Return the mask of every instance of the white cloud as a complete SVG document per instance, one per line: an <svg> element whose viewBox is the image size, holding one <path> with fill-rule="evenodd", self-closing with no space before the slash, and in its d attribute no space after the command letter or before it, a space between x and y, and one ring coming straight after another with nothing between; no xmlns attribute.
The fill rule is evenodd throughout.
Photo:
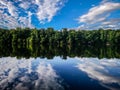
<svg viewBox="0 0 120 90"><path fill-rule="evenodd" d="M19 4L20 7L26 10L27 9L29 8L30 3L26 1L27 2L23 2Z"/></svg>
<svg viewBox="0 0 120 90"><path fill-rule="evenodd" d="M0 19L1 23L0 21L0 27L14 28L17 27L30 27L32 28L34 26L32 22L32 15L36 16L37 17L39 22L42 23L50 22L52 19L62 7L64 4L66 0L25 0L27 1L21 0L16 0L12 2L13 1L7 0L1 0L0 3L0 17L1 15ZM11 19L15 19L14 20L12 24ZM2 17L7 17L7 19L5 18ZM27 25L26 23L27 21Z"/></svg>
<svg viewBox="0 0 120 90"><path fill-rule="evenodd" d="M120 85L120 76L119 78L120 74L120 67L119 69L120 64L119 60L115 59L108 59L110 60L106 59L102 59L100 60L96 58L80 58L82 59L77 58L81 61L80 62L77 66L78 69L84 72L91 78L95 80L99 81L100 84L105 87L110 89L111 90L119 90L119 89L113 86L110 86L110 84L114 83Z"/></svg>
<svg viewBox="0 0 120 90"><path fill-rule="evenodd" d="M103 4L102 4L98 6L91 8L87 14L83 15L79 18L79 22L92 23L94 23L105 20L109 15L111 12L117 9L120 9L120 3L116 3L108 2Z"/></svg>
<svg viewBox="0 0 120 90"><path fill-rule="evenodd" d="M12 17L7 15L8 14L1 14L0 12L0 25L1 27L5 27L14 28L15 25L16 27L19 26L19 25L16 19ZM3 13L3 12L2 11L2 13Z"/></svg>
<svg viewBox="0 0 120 90"><path fill-rule="evenodd" d="M89 9L88 13L83 15L79 17L79 20L78 18L79 23L84 23L84 25L89 27L90 29L89 25L90 26L93 24L98 24L98 26L95 26L98 28L102 26L102 22L103 22L108 19L109 19L111 14L112 14L112 12L116 10L120 10L120 3L114 2L108 2L108 0L104 0L99 4L101 5L95 6ZM114 24L113 22L112 24ZM79 27L81 27L80 25Z"/></svg>
<svg viewBox="0 0 120 90"><path fill-rule="evenodd" d="M110 25L114 23L115 24L116 24L120 23L120 18L116 18L112 19L106 20L101 23L104 25Z"/></svg>
<svg viewBox="0 0 120 90"><path fill-rule="evenodd" d="M17 11L17 7L14 6L12 2L8 2L7 5L7 7L9 14L12 14L10 15L16 18L18 16Z"/></svg>
<svg viewBox="0 0 120 90"><path fill-rule="evenodd" d="M112 1L110 0L102 0L101 4L102 3L105 3L109 1Z"/></svg>
<svg viewBox="0 0 120 90"><path fill-rule="evenodd" d="M38 18L42 24L43 22L44 24L44 21L50 22L52 20L53 16L55 16L57 12L61 7L60 8L61 4L61 0L53 0L55 1L51 0L46 0L42 1L36 0L36 3L39 4L40 4L38 10L37 14Z"/></svg>

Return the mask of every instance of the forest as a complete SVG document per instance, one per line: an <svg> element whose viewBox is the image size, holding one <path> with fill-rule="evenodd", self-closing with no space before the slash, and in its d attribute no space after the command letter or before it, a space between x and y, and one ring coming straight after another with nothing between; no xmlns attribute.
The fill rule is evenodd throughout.
<svg viewBox="0 0 120 90"><path fill-rule="evenodd" d="M23 57L27 58L32 57L39 57L43 58L46 57L49 59L53 58L55 56L60 56L65 59L68 57L66 56L73 57L77 56L80 57L89 57L108 58L119 58L120 56L120 30L110 30L112 29L106 30L101 29L97 30L91 30L93 31L87 30L69 30L66 28L65 28L61 30L54 30L53 28L41 29L19 28L15 28L17 29L0 29L0 57L12 56L13 57L17 56L19 58Z"/></svg>
<svg viewBox="0 0 120 90"><path fill-rule="evenodd" d="M45 28L38 29L34 28L35 29L25 28L17 28L15 29L0 29L0 45L17 45L28 46L28 47L36 45L40 46L41 45L49 45L58 46L71 45L86 46L93 45L91 46L101 45L105 46L112 45L119 46L120 44L120 30L110 30L112 29L106 30L101 29L97 30L69 30L66 28L61 29L63 30L55 30L52 28L43 29Z"/></svg>

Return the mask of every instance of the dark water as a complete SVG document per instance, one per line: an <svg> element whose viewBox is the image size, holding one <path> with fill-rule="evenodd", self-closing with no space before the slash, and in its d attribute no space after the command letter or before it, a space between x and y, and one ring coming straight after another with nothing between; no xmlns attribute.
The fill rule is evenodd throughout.
<svg viewBox="0 0 120 90"><path fill-rule="evenodd" d="M56 55L53 59L49 59L45 58L42 59L38 57L39 58L28 58L30 59L22 58L19 59L15 57L4 57L0 58L0 90L120 90L120 59L116 58L106 59L108 58L97 59L99 58L85 58L75 57L73 58L67 57L67 59L62 59L61 57L57 56Z"/></svg>
<svg viewBox="0 0 120 90"><path fill-rule="evenodd" d="M5 45L0 45L0 90L120 90L120 47L118 46L89 46L69 46L71 45L65 46L53 46L51 45L47 46L43 45L37 46Z"/></svg>
<svg viewBox="0 0 120 90"><path fill-rule="evenodd" d="M96 58L96 57L100 59L105 58L109 58L107 59L114 58L120 58L120 46L91 46L87 45L89 46L80 45L80 46L75 45L73 46L69 45L61 46L49 45L45 45L29 46L10 45L2 44L4 45L0 45L0 57L6 57L11 56L9 57L25 58L29 58L31 57L36 58L38 57L43 58L52 59L56 56L59 56L64 59L67 59L68 55L70 57L89 57L87 58L91 57Z"/></svg>

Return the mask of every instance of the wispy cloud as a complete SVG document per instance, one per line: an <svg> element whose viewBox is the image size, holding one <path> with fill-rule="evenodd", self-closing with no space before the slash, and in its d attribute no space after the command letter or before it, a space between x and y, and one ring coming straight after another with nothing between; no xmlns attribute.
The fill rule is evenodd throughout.
<svg viewBox="0 0 120 90"><path fill-rule="evenodd" d="M32 22L32 17L33 15L36 16L39 22L42 23L50 22L57 13L63 6L66 0L25 0L27 1L21 0L17 0L13 1L7 0L0 0L0 27L12 28L19 27L34 27L33 23ZM14 22L13 20L14 18Z"/></svg>
<svg viewBox="0 0 120 90"><path fill-rule="evenodd" d="M83 15L78 18L79 23L83 23L86 28L87 25L88 29L91 28L91 29L97 27L95 28L98 28L103 27L104 29L103 21L104 22L106 22L106 20L109 21L110 17L109 16L114 12L112 11L120 10L120 3L114 2L109 2L108 0L104 0L97 6L95 6L89 9L88 13L87 13ZM111 25L116 25L116 29L119 25L118 25L120 22L117 23L113 23L108 25L108 27ZM78 27L81 28L82 27L83 29L83 25ZM112 19L119 21L117 19L119 18L115 19L114 18ZM94 26L95 24L95 27Z"/></svg>
<svg viewBox="0 0 120 90"><path fill-rule="evenodd" d="M64 3L60 0L48 0L40 1L36 0L36 4L39 5L37 14L38 18L42 24L43 23L46 21L49 22L52 20L53 16L55 16L58 10L60 10L60 9L63 4Z"/></svg>

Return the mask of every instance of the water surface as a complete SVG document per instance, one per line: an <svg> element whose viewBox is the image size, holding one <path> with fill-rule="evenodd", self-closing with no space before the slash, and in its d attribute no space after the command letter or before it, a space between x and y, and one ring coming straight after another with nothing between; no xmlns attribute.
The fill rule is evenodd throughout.
<svg viewBox="0 0 120 90"><path fill-rule="evenodd" d="M30 59L22 58L19 59L15 57L4 57L0 58L0 90L120 90L120 59L113 58L109 59L104 58L100 59L96 58L85 58L75 57L73 58L67 57L67 59L62 59L61 57L57 56L52 59L42 58L28 58Z"/></svg>

